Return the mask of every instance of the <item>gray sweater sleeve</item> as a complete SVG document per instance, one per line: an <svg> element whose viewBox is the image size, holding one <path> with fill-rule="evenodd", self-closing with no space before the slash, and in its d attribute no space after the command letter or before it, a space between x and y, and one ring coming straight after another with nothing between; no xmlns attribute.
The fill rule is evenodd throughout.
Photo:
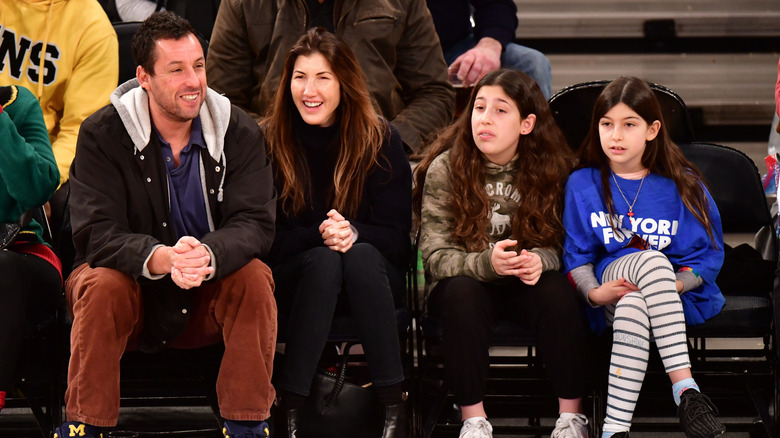
<svg viewBox="0 0 780 438"><path fill-rule="evenodd" d="M586 264L573 269L569 273L577 288L577 290L585 301L592 307L599 307L589 301L588 296L589 291L600 286L599 282L595 275L593 264Z"/></svg>
<svg viewBox="0 0 780 438"><path fill-rule="evenodd" d="M682 281L683 285L681 294L696 288L703 283L703 279L691 272L687 271L681 271L676 273L676 280Z"/></svg>
<svg viewBox="0 0 780 438"><path fill-rule="evenodd" d="M542 272L551 271L560 271L562 266L560 252L551 247L536 247L528 251L536 254L540 257L542 264Z"/></svg>

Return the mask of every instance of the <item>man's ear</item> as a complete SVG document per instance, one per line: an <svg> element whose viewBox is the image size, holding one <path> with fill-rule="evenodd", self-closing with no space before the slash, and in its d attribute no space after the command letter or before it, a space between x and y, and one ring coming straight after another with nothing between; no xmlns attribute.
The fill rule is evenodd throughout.
<svg viewBox="0 0 780 438"><path fill-rule="evenodd" d="M148 91L150 78L151 76L143 67L139 65L136 69L136 77L138 80L141 87Z"/></svg>

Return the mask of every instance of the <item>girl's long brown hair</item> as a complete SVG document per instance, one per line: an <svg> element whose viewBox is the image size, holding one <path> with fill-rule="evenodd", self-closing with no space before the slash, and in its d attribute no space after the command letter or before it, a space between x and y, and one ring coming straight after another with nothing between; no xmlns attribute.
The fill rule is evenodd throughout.
<svg viewBox="0 0 780 438"><path fill-rule="evenodd" d="M451 150L450 180L452 196L449 207L453 213L452 234L456 241L463 245L471 252L486 250L489 244L488 228L491 209L485 187L486 181L484 167L486 159L476 146L472 135L471 118L475 100L481 88L485 86L498 86L516 103L522 118L535 113L536 121L533 130L527 135L521 135L518 142L514 187L523 189L520 202L512 220L513 238L518 241L518 248L527 248L551 246L560 248L563 240L562 210L565 183L571 168L572 159L565 138L553 118L550 108L536 82L525 74L514 70L499 69L490 73L477 83L472 92L467 107L456 121L437 138L415 171L414 211L419 220L421 213L423 188L427 171L432 161L444 151Z"/></svg>
<svg viewBox="0 0 780 438"><path fill-rule="evenodd" d="M708 236L715 243L709 211L709 203L702 187L704 183L701 173L684 155L680 149L671 139L666 129L659 102L649 84L643 80L635 77L620 77L607 85L595 102L589 132L578 152L578 161L577 168L595 167L600 169L601 180L610 219L615 216L615 210L610 185L611 172L609 161L602 148L599 132L600 119L612 108L621 102L637 113L649 125L658 120L661 125L659 132L653 140L647 142L642 158L642 165L650 172L655 173L670 179L674 182L685 206L707 230Z"/></svg>
<svg viewBox="0 0 780 438"><path fill-rule="evenodd" d="M357 212L365 180L377 160L384 136L390 132L372 105L364 73L351 49L342 40L320 27L311 29L299 39L286 56L280 84L271 107L267 111L266 117L261 123L267 140L269 157L275 166L276 176L282 187L279 197L286 212L299 215L306 207L305 193L310 186L309 167L301 144L293 130L293 118L298 111L294 103L290 86L295 63L299 56L309 56L317 52L326 58L340 85L340 102L337 109L338 137L338 155L333 178L333 192L330 204L345 216L354 216Z"/></svg>

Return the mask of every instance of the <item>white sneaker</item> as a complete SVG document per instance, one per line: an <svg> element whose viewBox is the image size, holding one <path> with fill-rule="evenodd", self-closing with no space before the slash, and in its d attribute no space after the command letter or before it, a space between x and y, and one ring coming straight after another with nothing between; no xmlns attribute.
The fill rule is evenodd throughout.
<svg viewBox="0 0 780 438"><path fill-rule="evenodd" d="M562 413L555 423L555 428L551 434L551 438L588 438L588 419L582 414Z"/></svg>
<svg viewBox="0 0 780 438"><path fill-rule="evenodd" d="M492 427L485 417L472 417L464 421L460 433L459 438L492 438Z"/></svg>

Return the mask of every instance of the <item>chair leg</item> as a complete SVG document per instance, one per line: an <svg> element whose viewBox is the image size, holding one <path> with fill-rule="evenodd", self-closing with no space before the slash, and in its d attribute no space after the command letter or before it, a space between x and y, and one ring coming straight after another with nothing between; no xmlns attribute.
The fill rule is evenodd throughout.
<svg viewBox="0 0 780 438"><path fill-rule="evenodd" d="M430 438L437 423L441 415L443 407L448 395L448 388L444 380L432 399L432 405L427 416L424 417L424 421L422 433L422 438Z"/></svg>
<svg viewBox="0 0 780 438"><path fill-rule="evenodd" d="M769 413L769 407L765 401L758 395L756 390L753 389L749 382L745 386L756 410L759 414L766 436L775 436L772 434L773 420Z"/></svg>

